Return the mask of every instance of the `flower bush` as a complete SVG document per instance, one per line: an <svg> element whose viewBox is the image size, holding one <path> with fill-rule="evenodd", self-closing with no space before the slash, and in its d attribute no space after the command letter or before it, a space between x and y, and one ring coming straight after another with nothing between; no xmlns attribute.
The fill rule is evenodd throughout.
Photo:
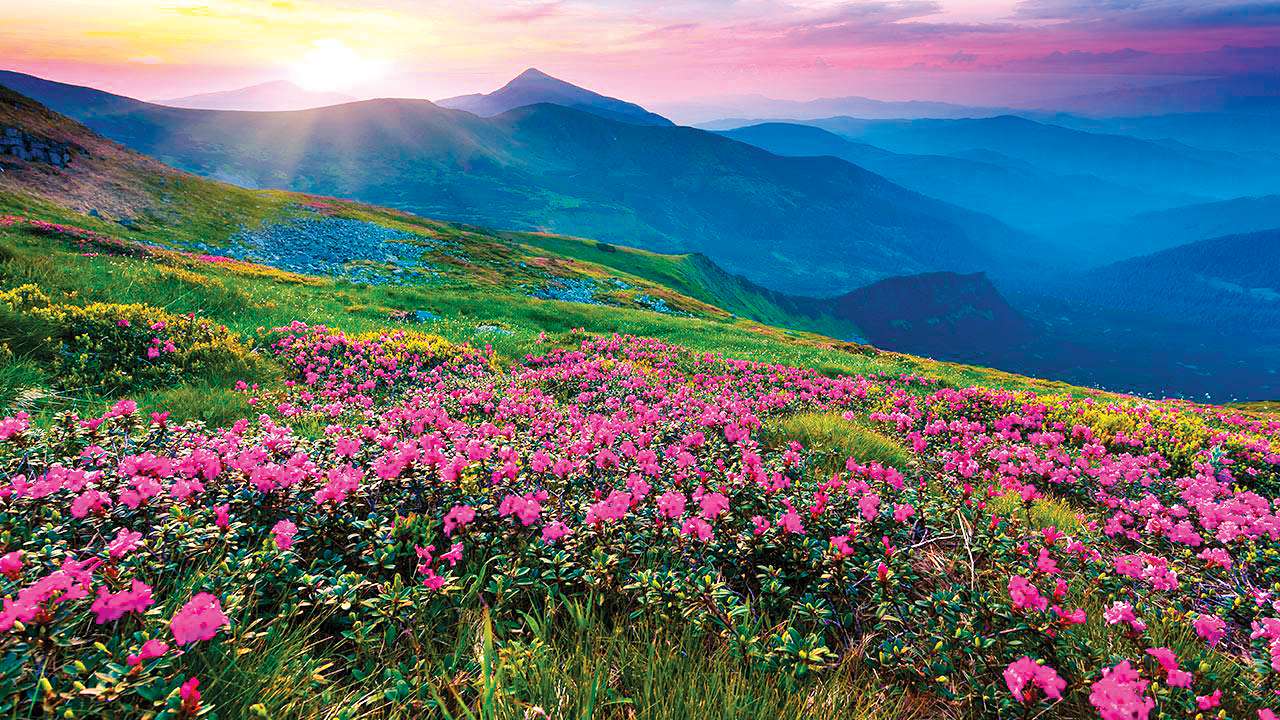
<svg viewBox="0 0 1280 720"><path fill-rule="evenodd" d="M144 304L91 303L83 305L54 301L32 284L0 292L0 327L15 346L10 349L46 362L55 382L63 388L90 389L103 394L174 384L193 376L245 374L256 361L245 344L224 327L204 319L170 313Z"/></svg>
<svg viewBox="0 0 1280 720"><path fill-rule="evenodd" d="M782 682L801 684L851 658L897 686L954 702L958 713L977 716L1190 717L1209 711L1236 718L1269 718L1280 688L1280 522L1273 493L1280 476L1280 422L1178 403L1103 402L974 388L942 389L922 378L825 377L813 371L697 353L640 337L594 337L502 369L488 353L404 333L358 336L297 323L266 333L259 344L289 371L281 389L241 387L254 413L222 429L143 418L124 400L99 417L60 416L39 429L21 414L0 422L0 652L0 712L171 717L217 714L217 682L206 669L238 657L262 626L277 617L310 619L310 639L345 659L335 673L353 682L389 679L384 701L425 713L446 708L444 680L411 660L420 646L484 608L497 642L518 653L529 627L558 599L597 598L609 614L680 624ZM835 467L800 438L762 440L764 423L801 412L863 420L903 445L901 466L854 455ZM5 301L16 310L41 306L28 289ZM141 364L148 345L135 338L120 344ZM1046 524L1047 506L1069 508Z"/></svg>

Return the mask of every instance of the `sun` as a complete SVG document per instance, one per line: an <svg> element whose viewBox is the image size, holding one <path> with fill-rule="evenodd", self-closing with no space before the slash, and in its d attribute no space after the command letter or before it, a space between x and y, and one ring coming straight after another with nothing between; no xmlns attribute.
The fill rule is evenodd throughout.
<svg viewBox="0 0 1280 720"><path fill-rule="evenodd" d="M375 79L383 72L383 63L362 56L340 41L328 39L314 42L310 50L301 55L292 65L293 80L303 88L315 91L330 91L348 89Z"/></svg>

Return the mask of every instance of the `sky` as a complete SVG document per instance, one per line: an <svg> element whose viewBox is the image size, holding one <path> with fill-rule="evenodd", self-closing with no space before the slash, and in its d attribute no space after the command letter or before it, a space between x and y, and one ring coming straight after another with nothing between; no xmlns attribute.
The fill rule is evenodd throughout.
<svg viewBox="0 0 1280 720"><path fill-rule="evenodd" d="M1280 0L510 0L301 0L194 2L183 0L0 0L7 21L0 26L0 67L155 101L280 79L359 97L442 97L494 89L527 67L536 67L566 80L630 99L650 102L757 94L789 99L859 95L891 100L930 99L977 103L1016 102L1189 77L1206 77L1265 71L1280 67Z"/></svg>

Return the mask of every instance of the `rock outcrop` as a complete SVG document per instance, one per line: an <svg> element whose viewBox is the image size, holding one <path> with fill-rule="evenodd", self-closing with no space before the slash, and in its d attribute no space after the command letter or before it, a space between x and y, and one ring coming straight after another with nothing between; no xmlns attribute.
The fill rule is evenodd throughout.
<svg viewBox="0 0 1280 720"><path fill-rule="evenodd" d="M35 135L16 127L4 126L0 128L0 155L14 156L25 161L46 163L60 168L66 167L77 153L82 152L81 148Z"/></svg>

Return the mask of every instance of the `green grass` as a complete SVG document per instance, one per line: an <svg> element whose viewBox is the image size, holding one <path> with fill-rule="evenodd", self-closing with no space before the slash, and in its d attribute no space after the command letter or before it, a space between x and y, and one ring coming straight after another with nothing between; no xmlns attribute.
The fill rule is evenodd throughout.
<svg viewBox="0 0 1280 720"><path fill-rule="evenodd" d="M855 324L823 315L810 314L798 307L795 301L725 272L701 255L666 255L586 239L542 234L521 233L509 235L526 245L610 268L649 280L675 291L723 309L741 318L774 326L821 333L832 337L850 339L861 335Z"/></svg>
<svg viewBox="0 0 1280 720"><path fill-rule="evenodd" d="M763 428L766 441L776 445L783 445L790 441L799 441L816 459L816 476L829 475L832 471L843 470L846 458L854 458L864 464L875 461L904 471L914 464L914 454L897 440L869 427L863 420L847 420L838 412L821 413L808 412L795 414L768 421Z"/></svg>
<svg viewBox="0 0 1280 720"><path fill-rule="evenodd" d="M526 628L517 634L503 633L483 613L471 613L444 635L410 625L376 662L381 671L361 680L335 680L334 668L350 665L338 649L315 644L311 625L284 618L268 626L238 626L230 662L216 663L197 649L193 670L207 687L206 697L224 717L317 718L369 719L438 717L460 720L521 720L525 718L594 718L602 720L689 720L707 718L749 720L798 720L821 717L855 720L888 720L935 717L940 708L936 701L885 685L852 654L837 668L802 683L772 675L731 654L722 643L667 624L606 618L589 602L556 601L541 618L527 617Z"/></svg>
<svg viewBox="0 0 1280 720"><path fill-rule="evenodd" d="M996 514L1028 520L1031 527L1037 530L1052 527L1071 535L1091 535L1081 519L1080 513L1062 498L1044 496L1034 499L1029 508L1025 506L1020 496L1014 492L994 498L990 501L990 508Z"/></svg>

